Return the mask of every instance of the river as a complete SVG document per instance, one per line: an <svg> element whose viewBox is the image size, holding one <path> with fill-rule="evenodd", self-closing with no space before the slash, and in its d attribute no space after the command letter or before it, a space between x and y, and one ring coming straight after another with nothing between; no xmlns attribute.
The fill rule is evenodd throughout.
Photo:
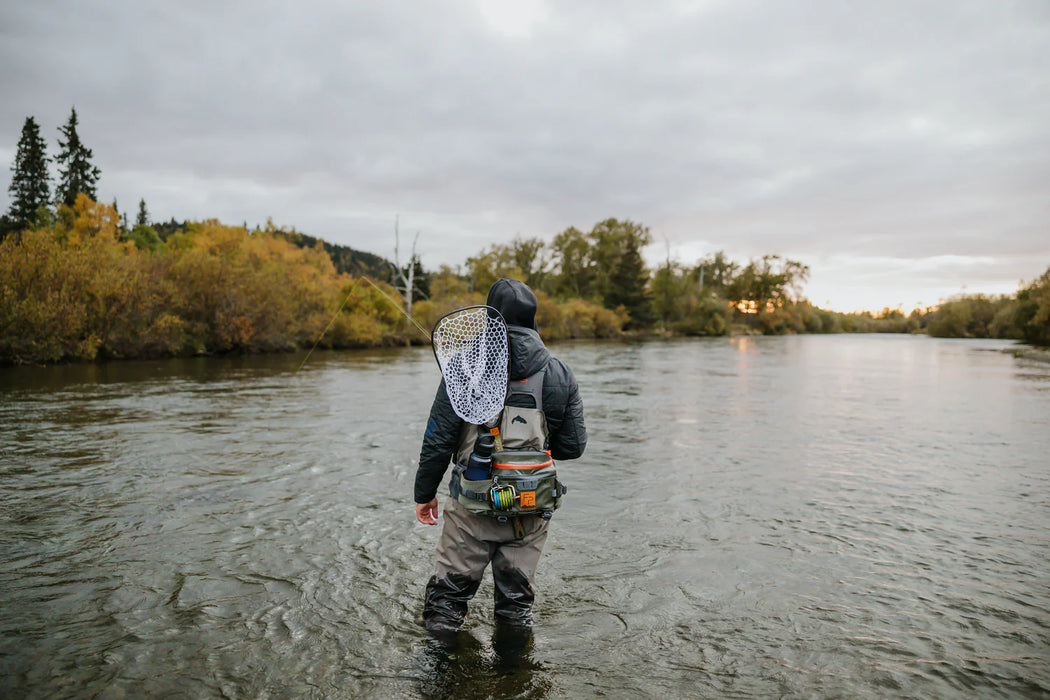
<svg viewBox="0 0 1050 700"><path fill-rule="evenodd" d="M431 570L438 529L415 523L411 495L420 437L440 373L427 348L314 354L299 372L302 354L0 369L0 696L36 698L790 697L1048 697L1050 688L1050 366L1003 353L1009 343L900 336L833 335L559 344L552 348L578 375L591 439L584 458L558 466L569 493L554 519L540 570L534 639L511 656L493 640L491 577L487 574L452 658L433 654L420 625L421 593Z"/></svg>

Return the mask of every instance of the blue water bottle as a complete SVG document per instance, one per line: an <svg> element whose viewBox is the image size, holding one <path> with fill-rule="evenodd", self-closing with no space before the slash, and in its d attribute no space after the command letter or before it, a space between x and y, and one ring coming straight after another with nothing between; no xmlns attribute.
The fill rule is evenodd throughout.
<svg viewBox="0 0 1050 700"><path fill-rule="evenodd" d="M488 433L480 433L476 439L473 451L469 457L463 477L472 481L481 481L490 478L491 458L495 443L494 436Z"/></svg>

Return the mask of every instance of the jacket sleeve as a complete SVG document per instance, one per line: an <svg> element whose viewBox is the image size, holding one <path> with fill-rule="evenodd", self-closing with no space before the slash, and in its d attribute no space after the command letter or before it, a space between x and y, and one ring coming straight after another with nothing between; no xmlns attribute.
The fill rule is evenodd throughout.
<svg viewBox="0 0 1050 700"><path fill-rule="evenodd" d="M448 467L454 457L463 421L455 414L447 393L444 380L442 380L435 395L424 434L414 486L414 499L416 503L427 503L435 497Z"/></svg>
<svg viewBox="0 0 1050 700"><path fill-rule="evenodd" d="M588 438L584 420L582 400L580 396L577 382L571 370L565 365L556 361L560 371L557 385L552 388L557 399L555 410L547 411L548 401L545 395L544 404L547 417L551 455L556 460L566 460L579 458L585 450Z"/></svg>

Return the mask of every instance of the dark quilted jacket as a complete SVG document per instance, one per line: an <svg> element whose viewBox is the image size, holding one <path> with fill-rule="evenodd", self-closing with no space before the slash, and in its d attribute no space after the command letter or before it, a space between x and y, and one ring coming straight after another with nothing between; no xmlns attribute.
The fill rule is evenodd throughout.
<svg viewBox="0 0 1050 700"><path fill-rule="evenodd" d="M522 326L508 325L510 356L509 378L513 380L526 378L545 366L542 400L549 433L549 444L554 460L576 459L583 454L587 441L582 405L576 380L570 368L549 353L536 331ZM463 422L453 410L442 379L432 405L422 445L415 482L414 497L416 503L427 503L435 497L448 467L454 458Z"/></svg>

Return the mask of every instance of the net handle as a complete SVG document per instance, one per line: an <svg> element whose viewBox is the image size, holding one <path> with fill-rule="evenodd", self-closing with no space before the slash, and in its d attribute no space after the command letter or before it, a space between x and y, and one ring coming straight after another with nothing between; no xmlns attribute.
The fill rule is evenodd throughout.
<svg viewBox="0 0 1050 700"><path fill-rule="evenodd" d="M500 319L506 327L506 323L499 311L493 307L483 304L477 304L475 305L470 305L453 310L441 316L435 323L431 331L431 346L434 357L440 369L441 365L437 352L437 346L434 341L434 337L439 326L446 318L474 309L487 309L490 315Z"/></svg>

